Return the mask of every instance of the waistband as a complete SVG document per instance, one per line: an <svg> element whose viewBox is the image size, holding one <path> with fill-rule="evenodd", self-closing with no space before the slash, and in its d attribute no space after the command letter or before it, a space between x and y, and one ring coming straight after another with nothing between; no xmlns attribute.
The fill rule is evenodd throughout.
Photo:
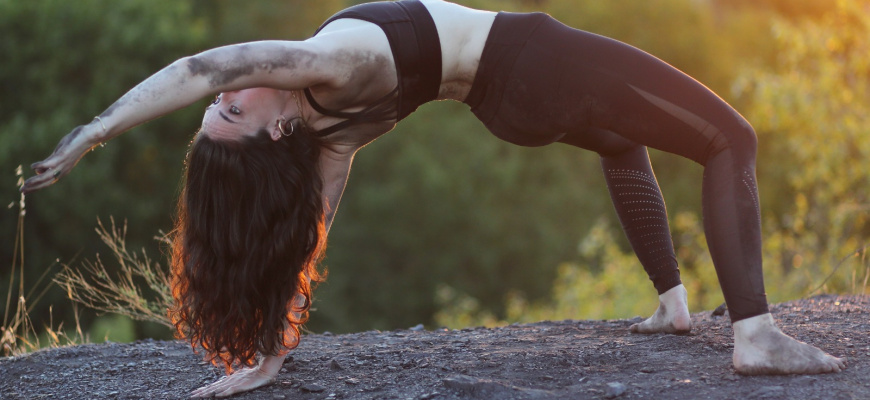
<svg viewBox="0 0 870 400"><path fill-rule="evenodd" d="M520 13L498 12L486 41L472 86L464 102L469 105L482 122L487 122L485 118L493 114L498 110L479 109L485 98L494 96L499 99L502 94L504 83L511 71L513 65L525 42L545 19L550 17L546 14L538 12L534 13ZM488 101L487 103L497 107L500 101Z"/></svg>

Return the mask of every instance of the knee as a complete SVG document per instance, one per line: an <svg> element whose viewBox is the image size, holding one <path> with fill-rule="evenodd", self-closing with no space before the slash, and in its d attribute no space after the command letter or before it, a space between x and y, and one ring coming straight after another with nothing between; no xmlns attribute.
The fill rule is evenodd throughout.
<svg viewBox="0 0 870 400"><path fill-rule="evenodd" d="M643 157L647 157L647 148L644 146L633 142L631 143L626 143L618 147L612 147L604 151L598 151L599 156L603 159L616 159L633 158L642 155Z"/></svg>
<svg viewBox="0 0 870 400"><path fill-rule="evenodd" d="M716 129L708 146L706 154L705 161L709 160L718 154L728 149L736 159L754 162L757 154L758 141L756 132L748 122L740 118L739 123L729 125L720 129ZM711 127L707 130L714 128Z"/></svg>

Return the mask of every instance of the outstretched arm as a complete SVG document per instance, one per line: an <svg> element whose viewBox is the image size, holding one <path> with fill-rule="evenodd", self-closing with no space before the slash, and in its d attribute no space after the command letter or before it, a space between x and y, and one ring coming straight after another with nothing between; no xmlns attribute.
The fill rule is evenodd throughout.
<svg viewBox="0 0 870 400"><path fill-rule="evenodd" d="M46 159L31 165L37 175L27 180L21 188L22 192L28 193L50 185L69 172L87 151L135 126L189 105L202 98L216 93L254 87L268 87L290 90L319 85L335 85L337 81L335 70L326 59L327 48L316 42L263 41L221 47L175 61L136 86L88 124L77 127L62 139L52 154Z"/></svg>

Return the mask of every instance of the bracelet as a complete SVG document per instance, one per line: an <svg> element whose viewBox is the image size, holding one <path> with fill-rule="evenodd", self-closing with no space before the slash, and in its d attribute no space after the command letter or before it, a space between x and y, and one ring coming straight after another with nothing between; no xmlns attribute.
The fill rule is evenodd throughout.
<svg viewBox="0 0 870 400"><path fill-rule="evenodd" d="M101 126L105 133L107 130L100 116L96 116L93 118L99 122Z"/></svg>

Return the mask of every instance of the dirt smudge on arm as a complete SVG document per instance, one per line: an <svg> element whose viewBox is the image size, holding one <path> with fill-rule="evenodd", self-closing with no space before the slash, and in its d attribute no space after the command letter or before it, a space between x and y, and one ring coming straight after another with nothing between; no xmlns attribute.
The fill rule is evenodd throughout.
<svg viewBox="0 0 870 400"><path fill-rule="evenodd" d="M190 57L187 61L188 72L193 76L207 76L210 87L214 88L231 83L242 77L258 73L264 73L271 74L274 70L283 69L292 71L300 67L310 69L316 56L313 52L299 49L278 49L258 48L253 45L239 45L234 47L215 50L213 54L205 53Z"/></svg>

